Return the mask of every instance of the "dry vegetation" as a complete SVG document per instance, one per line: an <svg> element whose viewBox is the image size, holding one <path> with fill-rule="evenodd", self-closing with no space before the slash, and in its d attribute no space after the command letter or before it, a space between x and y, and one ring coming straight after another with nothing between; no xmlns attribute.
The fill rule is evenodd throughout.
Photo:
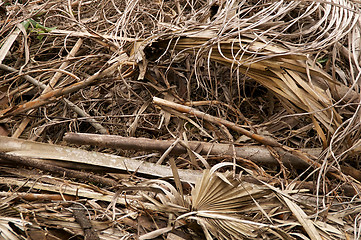
<svg viewBox="0 0 361 240"><path fill-rule="evenodd" d="M359 239L361 235L361 168L359 155L361 151L360 82L361 75L360 56L361 7L358 1L340 0L311 1L159 0L31 1L1 1L0 9L0 239L276 239Z"/></svg>

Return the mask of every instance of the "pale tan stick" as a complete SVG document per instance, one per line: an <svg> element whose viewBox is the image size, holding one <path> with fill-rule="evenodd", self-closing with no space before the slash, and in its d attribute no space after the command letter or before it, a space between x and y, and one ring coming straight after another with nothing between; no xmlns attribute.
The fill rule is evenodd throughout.
<svg viewBox="0 0 361 240"><path fill-rule="evenodd" d="M165 100L157 97L153 97L153 102L158 105L163 106L164 106L177 110L177 111L191 115L219 125L223 125L248 137L252 139L265 145L267 145L275 147L281 147L282 145L275 140L274 139L265 137L258 134L253 133L243 128L236 124L226 120L209 115L193 108Z"/></svg>
<svg viewBox="0 0 361 240"><path fill-rule="evenodd" d="M30 118L26 117L21 121L21 122L19 126L17 127L15 132L13 133L12 137L14 138L18 138L23 132L27 126L30 121ZM27 114L31 114L33 111L34 110L29 110Z"/></svg>
<svg viewBox="0 0 361 240"><path fill-rule="evenodd" d="M56 72L55 74L49 82L45 89L43 87L45 86L38 84L43 89L42 94L43 94L50 91L55 85L61 76L63 74L60 72ZM30 118L26 117L22 120L22 121L19 126L16 130L12 137L18 138L22 133L30 121ZM77 52L79 49L83 41L79 38L78 40L70 52L66 59L67 60L72 57L74 57ZM63 70L68 66L69 62L65 61L66 62L63 62L59 68L59 69ZM27 116L33 113L35 109L32 109L27 112ZM34 137L37 138L37 134L31 139L35 141Z"/></svg>
<svg viewBox="0 0 361 240"><path fill-rule="evenodd" d="M66 61L63 62L59 68L59 69L63 70L69 65L69 61L68 60L76 55L76 54L80 48L83 42L84 41L80 38L79 38L71 50L66 58ZM61 72L56 72L49 82L45 89L43 90L42 94L46 93L52 90L60 78L62 74Z"/></svg>

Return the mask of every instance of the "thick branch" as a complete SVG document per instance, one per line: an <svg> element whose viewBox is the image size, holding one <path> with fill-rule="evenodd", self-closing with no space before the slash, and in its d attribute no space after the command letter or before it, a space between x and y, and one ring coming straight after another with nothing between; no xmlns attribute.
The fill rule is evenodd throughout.
<svg viewBox="0 0 361 240"><path fill-rule="evenodd" d="M158 140L143 138L125 137L114 135L104 135L80 133L68 133L64 136L64 140L70 143L77 144L101 146L102 147L128 150L151 151L158 151L163 152L167 150L174 141ZM240 146L235 145L235 149L236 157L246 158L259 164L270 165L276 165L280 163L273 157L266 147L262 146ZM225 144L190 141L189 144L190 149L204 155L233 156L233 144ZM275 149L281 158L285 166L291 166L297 168L303 168L308 167L308 164L301 159L294 155L285 151L281 148L275 147ZM186 153L187 149L178 143L169 154L177 154ZM321 149L303 149L303 151L316 156L321 153Z"/></svg>

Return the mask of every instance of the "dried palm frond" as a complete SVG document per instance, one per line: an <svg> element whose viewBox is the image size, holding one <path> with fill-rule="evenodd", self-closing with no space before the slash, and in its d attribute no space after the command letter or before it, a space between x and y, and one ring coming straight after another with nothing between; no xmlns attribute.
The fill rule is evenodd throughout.
<svg viewBox="0 0 361 240"><path fill-rule="evenodd" d="M198 59L202 56L214 61L224 64L253 79L275 93L290 114L303 112L310 115L315 128L323 142L325 148L329 142L328 136L336 131L342 123L342 117L334 105L346 87L314 64L315 60L309 54L318 52L332 46L356 29L359 16L356 6L350 1L336 1L310 2L299 1L295 2L281 1L233 1L215 1L198 11L183 25L174 28L169 27L170 32L161 32L158 36L154 36L137 45L133 55L140 56L145 46L161 47L168 50L177 50L178 54L187 53L196 55L195 71L197 72ZM218 9L216 13L210 14L212 8ZM177 60L177 55L172 57Z"/></svg>
<svg viewBox="0 0 361 240"><path fill-rule="evenodd" d="M311 66L305 55L296 54L282 54L288 52L284 47L273 44L268 44L246 38L241 40L237 39L231 39L224 41L220 41L215 45L208 47L208 55L210 59L237 69L242 73L250 77L274 92L285 106L289 113L293 113L303 111L309 113L317 119L330 133L334 133L341 123L341 117L332 105L334 101L330 92L331 87L334 84L331 77L318 68ZM193 37L182 37L175 42L173 47L178 50L183 50L191 53L204 51L202 45L208 43L208 39ZM325 134L315 121L316 129L326 143ZM325 83L329 85L325 88Z"/></svg>
<svg viewBox="0 0 361 240"><path fill-rule="evenodd" d="M192 190L191 195L185 198L185 204L182 203L181 197L174 187L168 183L159 180L149 182L152 186L161 189L164 193L152 197L148 195L144 195L160 211L177 215L176 221L186 220L187 223L195 221L201 226L207 239L213 239L212 235L218 239L256 239L260 238L275 239L295 239L300 237L304 239L322 239L321 236L327 239L344 239L346 234L326 222L317 221L308 217L315 209L305 202L295 201L292 195L296 193L300 194L303 190L293 191L282 191L267 184L263 185L259 185L241 181L230 172L221 173L217 172L219 168L230 164L225 163L216 165L211 169L204 170L202 177L196 182L195 186Z"/></svg>
<svg viewBox="0 0 361 240"><path fill-rule="evenodd" d="M261 218L267 219L269 223L273 223L272 222L262 206L262 202L265 203L267 199L271 197L272 193L269 189L245 182L241 182L232 177L231 171L224 174L215 172L216 168L209 170L205 170L201 179L196 183L195 187L192 191L192 211L177 218L180 219L184 217L195 220L201 225L208 239L210 239L210 233L220 239L253 238L257 238L262 231L268 232L268 229L276 229L282 231L276 227L270 227L270 224L263 224L252 218L253 213L258 211L262 215Z"/></svg>
<svg viewBox="0 0 361 240"><path fill-rule="evenodd" d="M0 238L3 239L7 240L18 239L23 239L10 227L9 223L10 221L13 225L14 224L21 226L21 221L18 220L20 219L14 219L4 218L0 220Z"/></svg>

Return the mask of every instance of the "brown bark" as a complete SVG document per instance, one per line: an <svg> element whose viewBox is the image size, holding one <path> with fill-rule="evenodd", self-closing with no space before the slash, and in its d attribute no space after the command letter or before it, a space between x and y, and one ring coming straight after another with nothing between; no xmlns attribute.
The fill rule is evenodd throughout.
<svg viewBox="0 0 361 240"><path fill-rule="evenodd" d="M79 204L73 204L71 208L73 211L73 215L76 221L77 222L78 222L82 229L84 233L84 240L98 240L100 239L98 235L95 231L90 221L87 216L88 215L86 209L84 209L84 206Z"/></svg>
<svg viewBox="0 0 361 240"><path fill-rule="evenodd" d="M80 133L68 133L64 136L64 140L70 143L76 144L101 146L102 147L117 149L148 151L158 151L162 152L167 150L171 145L175 141L159 140L143 138L125 137L114 135L104 135ZM267 148L263 146L245 146L235 145L235 149L236 157L246 158L258 164L271 165L276 165L280 163L273 157ZM190 149L204 155L233 156L233 144L216 143L212 143L193 141L188 141ZM286 151L281 148L275 147L275 149L281 158L284 165L289 167L302 168L308 167L308 164L301 159ZM170 154L174 155L179 154L186 153L187 149L178 143L172 150ZM321 149L303 149L303 151L316 156L321 152Z"/></svg>

